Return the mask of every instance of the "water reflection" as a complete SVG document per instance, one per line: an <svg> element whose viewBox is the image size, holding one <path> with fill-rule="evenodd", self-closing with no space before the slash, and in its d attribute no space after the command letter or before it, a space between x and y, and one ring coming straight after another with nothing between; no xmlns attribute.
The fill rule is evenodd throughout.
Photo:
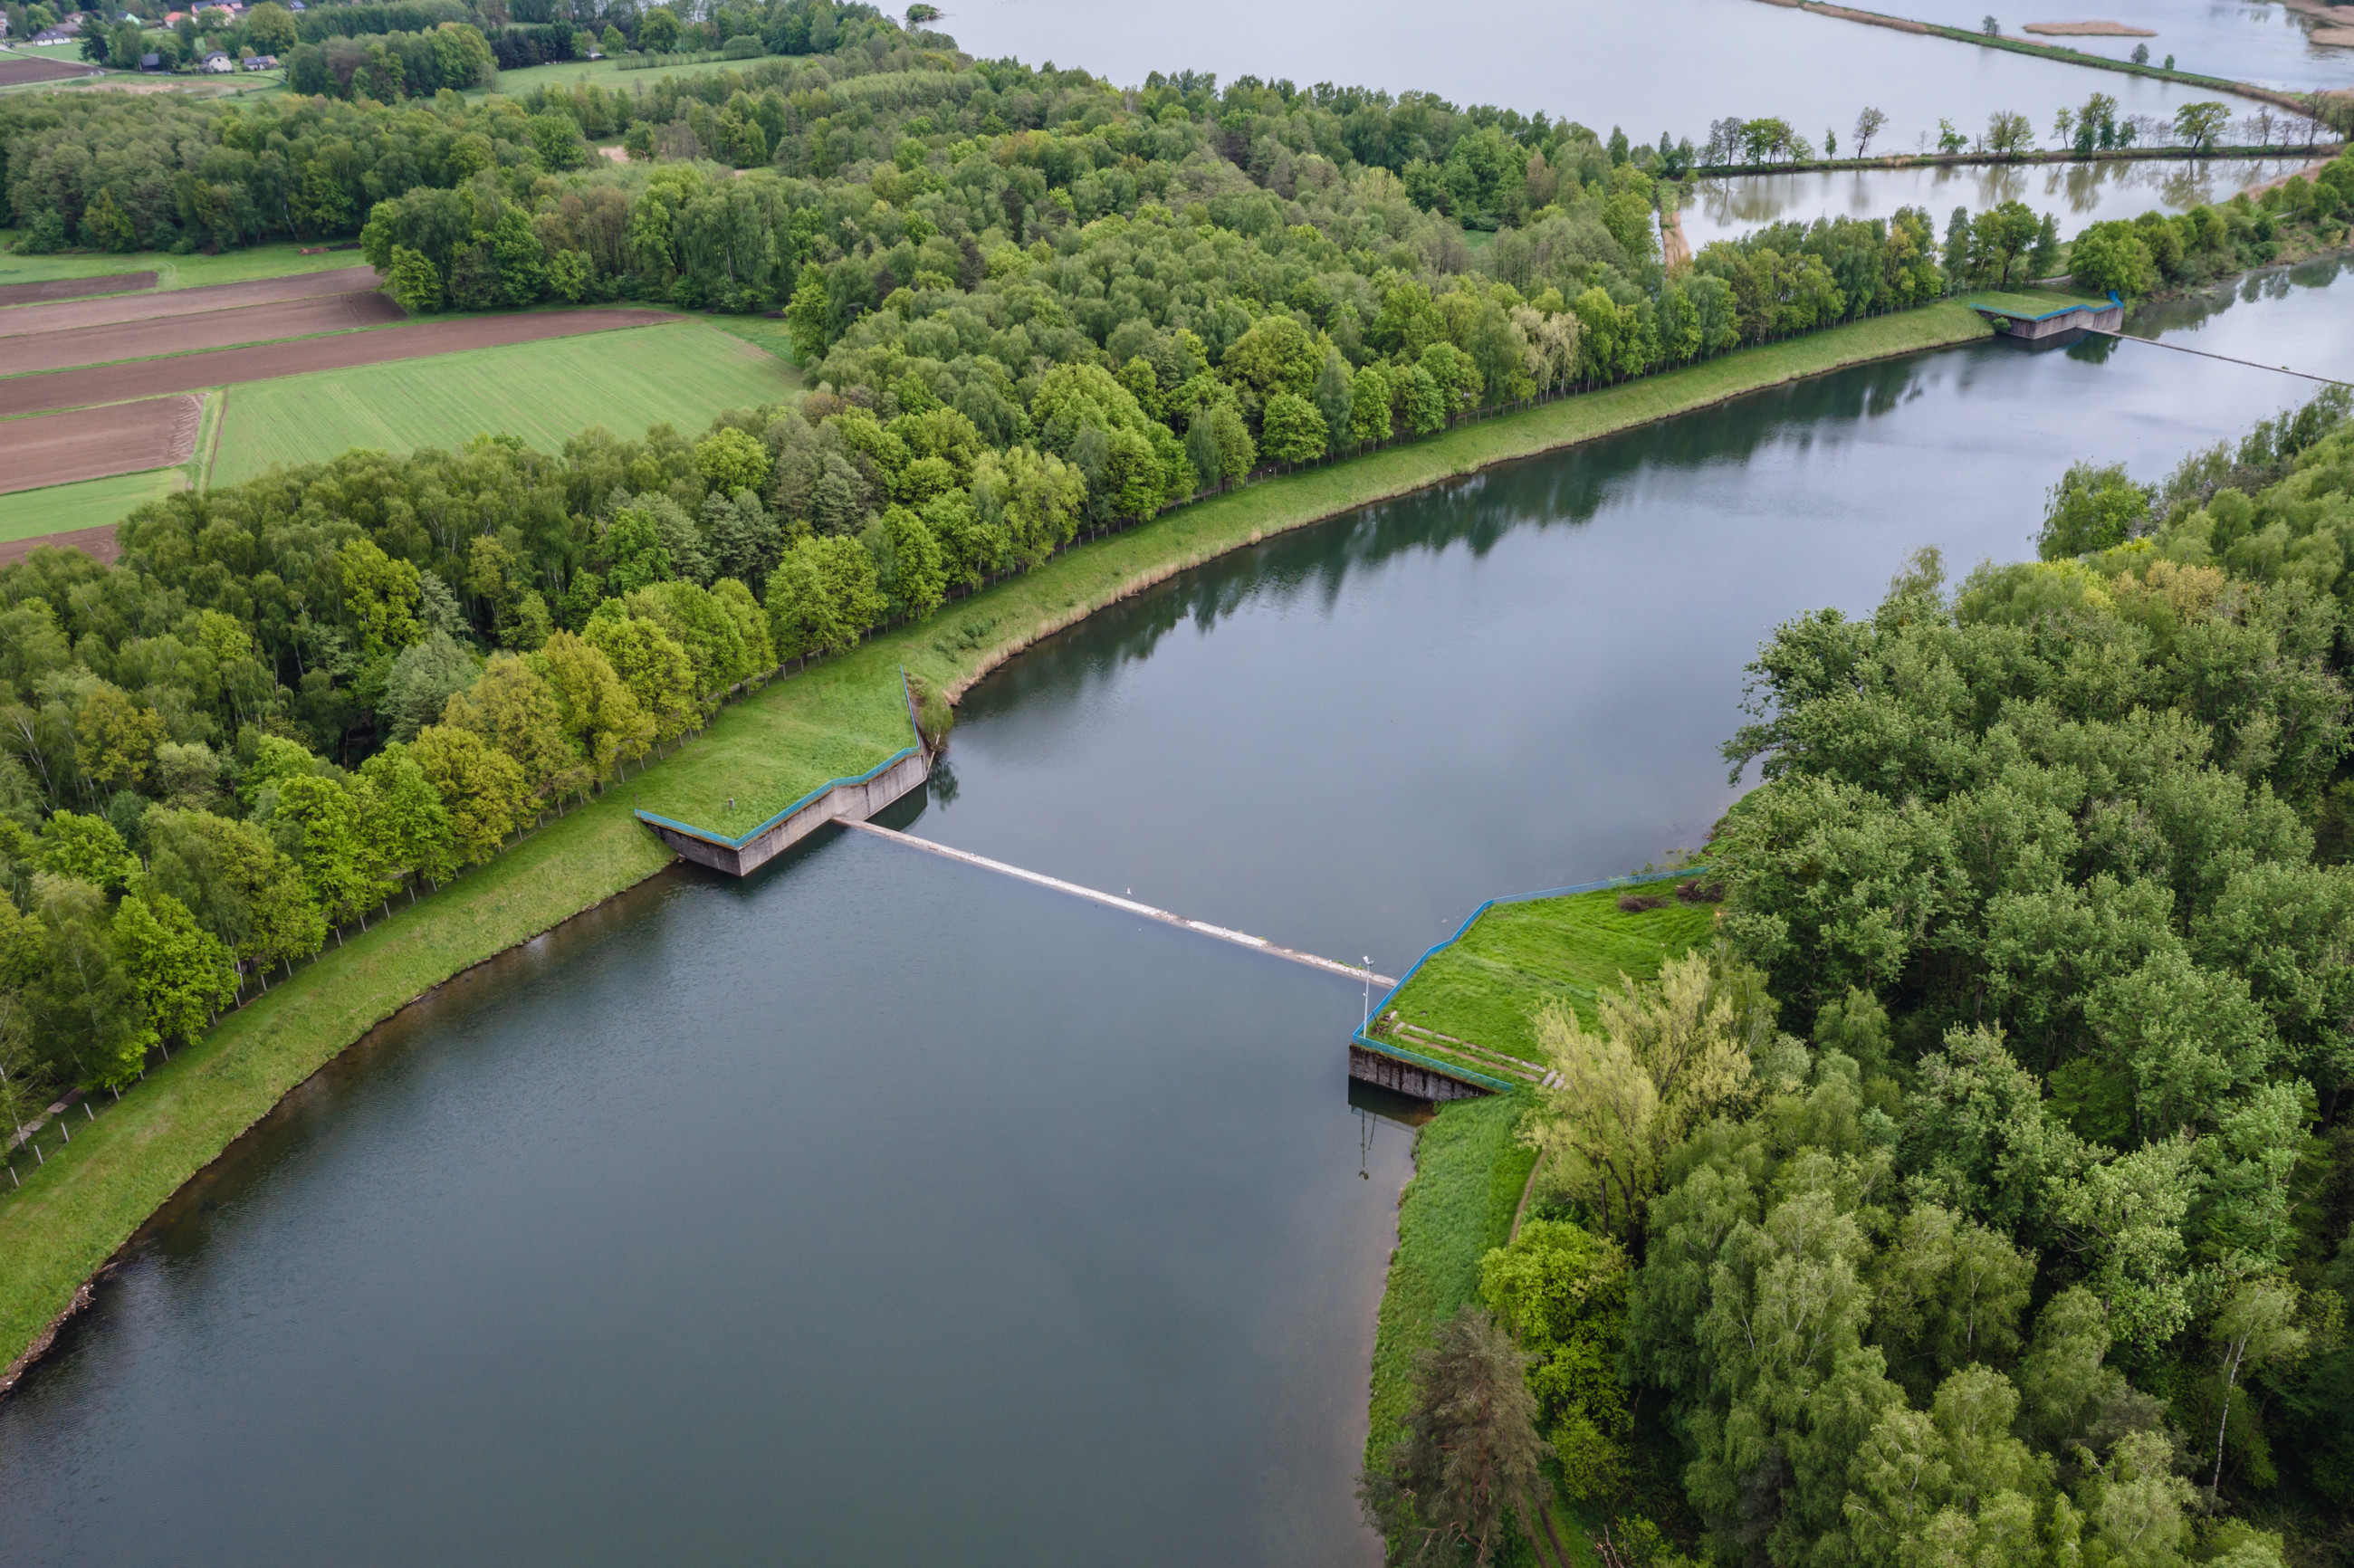
<svg viewBox="0 0 2354 1568"><path fill-rule="evenodd" d="M1715 238L1741 236L1774 221L1840 217L1883 219L1902 207L1928 208L1941 229L1956 206L1978 213L2014 199L2058 218L2063 237L2071 237L2090 222L2135 217L2148 210L2177 212L2228 199L2240 189L2306 167L2313 161L2301 155L2265 159L2158 160L1907 168L1735 176L1699 182L1680 218L1688 240L1695 249Z"/></svg>

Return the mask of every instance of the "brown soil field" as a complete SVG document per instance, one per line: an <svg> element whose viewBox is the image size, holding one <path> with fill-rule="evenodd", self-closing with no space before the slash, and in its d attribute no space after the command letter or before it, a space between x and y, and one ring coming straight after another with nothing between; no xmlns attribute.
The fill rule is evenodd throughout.
<svg viewBox="0 0 2354 1568"><path fill-rule="evenodd" d="M2108 20L2089 20L2068 22L2039 22L2024 24L2025 33L2056 37L2147 37L2158 36L2155 30Z"/></svg>
<svg viewBox="0 0 2354 1568"><path fill-rule="evenodd" d="M0 371L13 375L205 350L387 324L406 320L405 313L385 295L367 292L147 321L137 321L0 339Z"/></svg>
<svg viewBox="0 0 2354 1568"><path fill-rule="evenodd" d="M80 300L89 296L108 295L154 288L158 277L154 271L140 272L0 286L0 309L48 301Z"/></svg>
<svg viewBox="0 0 2354 1568"><path fill-rule="evenodd" d="M0 337L229 310L252 305L365 292L376 289L379 281L372 268L365 266L278 278L155 292L131 297L84 299L47 296L62 302L37 304L26 303L0 310ZM54 285L23 285L28 288L47 288Z"/></svg>
<svg viewBox="0 0 2354 1568"><path fill-rule="evenodd" d="M0 566L6 566L26 558L36 547L47 546L79 549L101 564L112 564L121 555L113 524L98 527L71 531L0 544Z"/></svg>
<svg viewBox="0 0 2354 1568"><path fill-rule="evenodd" d="M36 58L0 58L0 86L12 86L33 82L93 76L102 74L96 66Z"/></svg>
<svg viewBox="0 0 2354 1568"><path fill-rule="evenodd" d="M94 367L0 378L0 418L289 376L687 319L666 310L625 309L536 312L424 323Z"/></svg>
<svg viewBox="0 0 2354 1568"><path fill-rule="evenodd" d="M195 396L176 395L80 411L0 421L0 493L180 464L192 455L202 418L202 400Z"/></svg>

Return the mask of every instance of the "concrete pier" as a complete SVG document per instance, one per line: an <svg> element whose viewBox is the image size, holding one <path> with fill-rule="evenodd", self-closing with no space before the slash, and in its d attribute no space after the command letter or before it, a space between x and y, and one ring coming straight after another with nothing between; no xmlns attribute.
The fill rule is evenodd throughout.
<svg viewBox="0 0 2354 1568"><path fill-rule="evenodd" d="M1349 1053L1349 1077L1416 1098L1435 1103L1479 1097L1505 1091L1469 1081L1434 1066L1409 1061L1352 1043Z"/></svg>
<svg viewBox="0 0 2354 1568"><path fill-rule="evenodd" d="M2087 330L2113 334L2121 329L2126 309L2123 304L2113 292L2108 302L2100 305L2090 302L2031 315L1975 302L1971 305L2005 335L2022 341L2034 342Z"/></svg>
<svg viewBox="0 0 2354 1568"><path fill-rule="evenodd" d="M642 810L636 814L673 851L687 860L735 876L747 875L824 824L840 820L860 823L927 782L931 758L921 745L902 751L867 775L840 781L802 800L742 837L732 839Z"/></svg>

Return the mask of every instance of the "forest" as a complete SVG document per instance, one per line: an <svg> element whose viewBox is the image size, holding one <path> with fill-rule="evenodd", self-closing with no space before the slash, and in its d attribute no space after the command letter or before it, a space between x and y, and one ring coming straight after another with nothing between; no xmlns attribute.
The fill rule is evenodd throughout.
<svg viewBox="0 0 2354 1568"><path fill-rule="evenodd" d="M2354 783L2349 774L2348 596L2354 584L2354 430L2342 388L2236 442L2190 456L2159 485L2084 466L2054 486L2037 562L1978 567L1957 583L1923 551L1867 620L1824 610L1777 628L1750 669L1751 723L1724 747L1736 777L1758 773L1703 852L1724 898L1716 944L1603 1000L1597 1030L1560 1008L1537 1020L1561 1075L1522 1127L1546 1157L1538 1218L1483 1266L1485 1312L1468 1308L1425 1361L1422 1405L1393 1469L1370 1473L1365 1495L1405 1560L1447 1561L1484 1523L1437 1456L1463 1450L1467 1393L1526 1363L1528 1397L1489 1424L1490 1499L1530 1483L1545 1443L1571 1494L1609 1510L1643 1562L1678 1561L1677 1534L1715 1562L2140 1565L2327 1561L2354 1494L2354 1362L2344 1316L2354 1277Z"/></svg>

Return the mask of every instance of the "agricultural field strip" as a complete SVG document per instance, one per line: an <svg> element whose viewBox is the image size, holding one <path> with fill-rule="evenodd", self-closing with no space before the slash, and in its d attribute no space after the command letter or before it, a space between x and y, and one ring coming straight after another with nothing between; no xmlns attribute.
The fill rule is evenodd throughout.
<svg viewBox="0 0 2354 1568"><path fill-rule="evenodd" d="M175 394L96 409L0 421L0 493L27 491L186 463L193 454L203 417L202 399L189 394Z"/></svg>
<svg viewBox="0 0 2354 1568"><path fill-rule="evenodd" d="M37 302L73 301L154 289L158 281L158 273L150 271L49 280L41 281L0 285L0 312Z"/></svg>
<svg viewBox="0 0 2354 1568"><path fill-rule="evenodd" d="M70 295L27 296L23 302L8 302L5 297L16 290L71 290L80 288L83 281L67 280L0 288L0 338L208 313L329 296L366 294L378 287L374 269L364 266L260 280L170 290L154 290L155 273L134 274L149 280L141 292L90 291Z"/></svg>
<svg viewBox="0 0 2354 1568"><path fill-rule="evenodd" d="M366 292L243 307L148 321L129 321L0 339L0 368L11 376L156 358L244 344L266 344L321 334L393 325L408 320L398 306L380 293Z"/></svg>
<svg viewBox="0 0 2354 1568"><path fill-rule="evenodd" d="M365 331L334 333L257 346L227 348L91 367L0 377L0 417L93 406L167 392L178 392L326 370L344 369L443 354L685 320L674 313L647 309L547 312L398 324Z"/></svg>

